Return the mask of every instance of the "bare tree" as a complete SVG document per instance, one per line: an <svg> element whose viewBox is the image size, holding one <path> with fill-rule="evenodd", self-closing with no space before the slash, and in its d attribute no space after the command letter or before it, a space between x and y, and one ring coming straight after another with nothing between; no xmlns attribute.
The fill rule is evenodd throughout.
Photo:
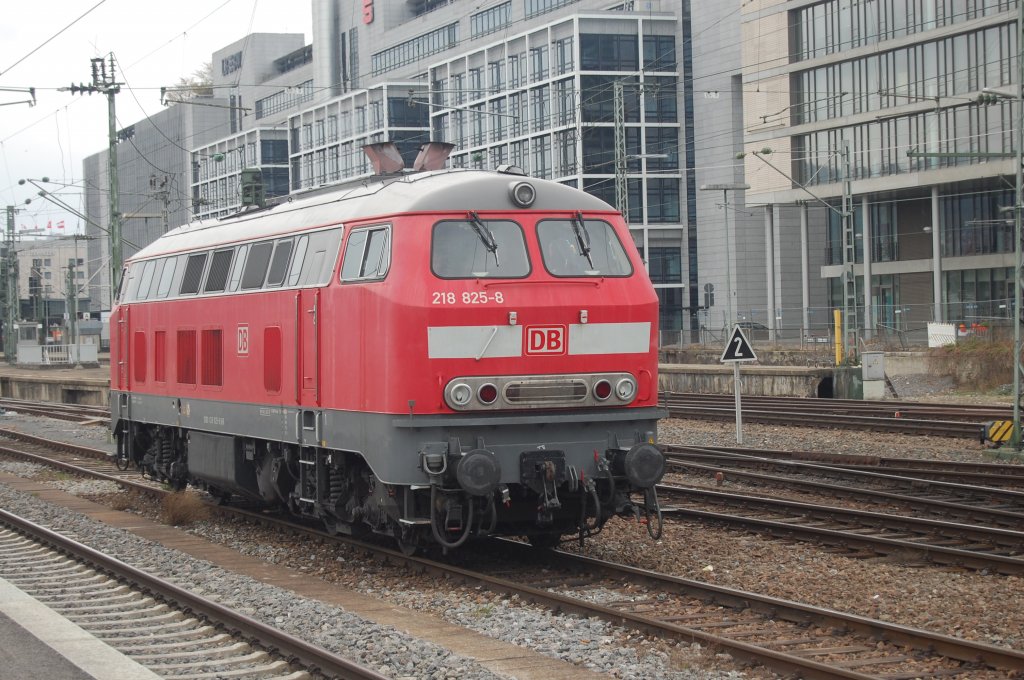
<svg viewBox="0 0 1024 680"><path fill-rule="evenodd" d="M213 92L213 75L212 62L206 62L188 77L182 77L177 84L171 87L163 88L163 103L170 103L186 101L199 97L212 96Z"/></svg>

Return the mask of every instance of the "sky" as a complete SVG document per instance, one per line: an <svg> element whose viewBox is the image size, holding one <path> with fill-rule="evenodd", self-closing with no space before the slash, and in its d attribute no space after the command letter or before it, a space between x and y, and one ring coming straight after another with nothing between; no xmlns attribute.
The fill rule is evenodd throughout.
<svg viewBox="0 0 1024 680"><path fill-rule="evenodd" d="M213 52L253 32L304 33L307 45L311 40L311 5L301 0L176 0L143 3L136 0L46 0L37 4L28 0L7 0L0 25L0 207L0 230L6 227L6 205L17 206L16 227L23 238L36 238L31 232L53 235L84 233L84 220L37 194L41 187L82 213L82 159L108 148L107 98L102 94L83 95L57 91L73 84L92 84L91 59L114 54L118 66L117 81L126 84L116 98L117 126L122 128L161 110L160 87L175 85L210 61ZM35 106L23 103L31 98L26 89L35 88Z"/></svg>

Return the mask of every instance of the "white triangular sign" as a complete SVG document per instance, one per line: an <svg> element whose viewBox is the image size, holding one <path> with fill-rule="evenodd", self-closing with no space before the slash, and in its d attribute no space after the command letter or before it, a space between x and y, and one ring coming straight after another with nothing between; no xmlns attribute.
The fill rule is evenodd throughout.
<svg viewBox="0 0 1024 680"><path fill-rule="evenodd" d="M739 326L735 326L721 357L720 362L731 362L756 361L757 358L750 344Z"/></svg>

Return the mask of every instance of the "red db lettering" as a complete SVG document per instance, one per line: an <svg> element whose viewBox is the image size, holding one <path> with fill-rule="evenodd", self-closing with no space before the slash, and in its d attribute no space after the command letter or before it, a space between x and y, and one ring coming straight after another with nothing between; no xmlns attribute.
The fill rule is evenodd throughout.
<svg viewBox="0 0 1024 680"><path fill-rule="evenodd" d="M564 326L535 326L526 328L526 354L531 355L545 354L550 355L566 353L566 345L565 336L566 330Z"/></svg>

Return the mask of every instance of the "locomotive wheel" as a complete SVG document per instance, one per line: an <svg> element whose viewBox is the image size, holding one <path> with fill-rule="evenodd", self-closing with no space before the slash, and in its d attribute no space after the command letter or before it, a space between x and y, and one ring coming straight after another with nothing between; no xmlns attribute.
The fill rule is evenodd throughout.
<svg viewBox="0 0 1024 680"><path fill-rule="evenodd" d="M336 519L332 517L328 516L322 516L321 520L324 526L325 532L332 536L336 536L338 533L338 523Z"/></svg>
<svg viewBox="0 0 1024 680"><path fill-rule="evenodd" d="M527 534L526 537L531 546L538 549L549 550L557 548L561 542L561 536L556 534L546 533L536 533L534 534Z"/></svg>
<svg viewBox="0 0 1024 680"><path fill-rule="evenodd" d="M415 531L402 526L394 536L397 545L401 553L408 557L415 555L420 549Z"/></svg>

